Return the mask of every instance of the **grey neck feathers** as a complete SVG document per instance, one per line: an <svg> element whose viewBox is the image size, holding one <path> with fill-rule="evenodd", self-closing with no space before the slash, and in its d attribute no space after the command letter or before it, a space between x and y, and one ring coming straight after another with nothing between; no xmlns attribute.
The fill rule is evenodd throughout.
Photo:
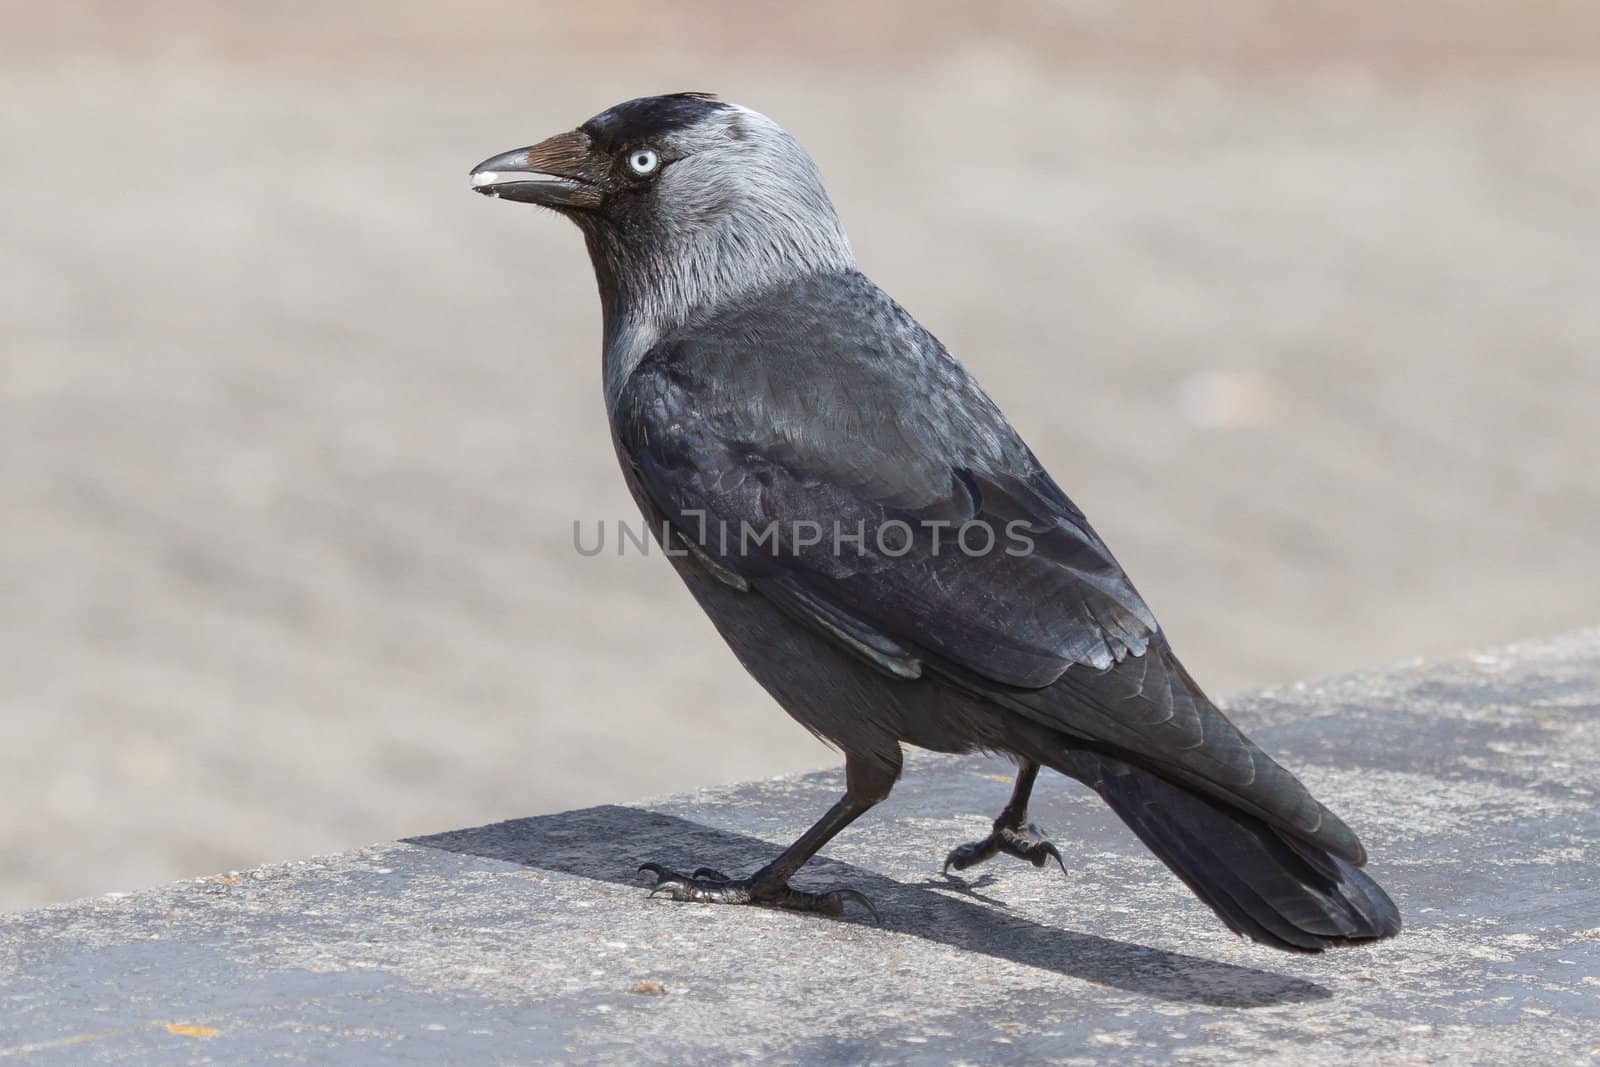
<svg viewBox="0 0 1600 1067"><path fill-rule="evenodd" d="M654 211L630 226L596 221L583 226L599 284L605 322L604 373L607 408L611 410L629 375L652 346L669 332L733 299L812 273L854 269L855 258L813 162L791 137L764 116L731 106L713 123L686 133L686 154L667 169L657 187Z"/></svg>

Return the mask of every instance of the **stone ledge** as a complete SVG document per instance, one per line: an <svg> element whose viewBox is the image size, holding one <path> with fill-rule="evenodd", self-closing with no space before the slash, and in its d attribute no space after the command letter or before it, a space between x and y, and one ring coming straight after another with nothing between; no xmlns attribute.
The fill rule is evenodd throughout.
<svg viewBox="0 0 1600 1067"><path fill-rule="evenodd" d="M896 794L803 871L801 884L849 883L874 897L884 924L649 900L633 870L646 859L743 871L762 863L837 797L841 776L831 772L710 790L635 807L609 806L514 821L0 918L0 1058L32 1063L313 1062L708 1062L744 1058L809 1063L1241 1060L1546 1063L1600 1059L1600 629L1443 664L1414 666L1262 694L1236 703L1236 717L1359 830L1408 924L1399 940L1315 957L1286 956L1231 937L1087 791L1054 776L1041 781L1035 816L1064 849L1070 877L1013 862L992 864L969 883L939 877L938 860L953 843L981 834L1007 794L1007 765L982 758L914 757Z"/></svg>

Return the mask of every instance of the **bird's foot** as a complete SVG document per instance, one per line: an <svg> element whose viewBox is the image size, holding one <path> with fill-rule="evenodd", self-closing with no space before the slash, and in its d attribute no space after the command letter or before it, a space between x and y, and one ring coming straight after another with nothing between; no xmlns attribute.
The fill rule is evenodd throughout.
<svg viewBox="0 0 1600 1067"><path fill-rule="evenodd" d="M948 854L943 869L947 875L951 867L962 870L986 861L1001 853L1025 860L1041 869L1053 858L1066 874L1066 869L1060 851L1031 823L1023 827L1012 826L997 820L991 834L983 840L960 845Z"/></svg>
<svg viewBox="0 0 1600 1067"><path fill-rule="evenodd" d="M866 909L877 923L882 921L870 899L855 890L839 889L818 893L796 889L782 881L766 881L759 877L732 879L711 868L698 868L687 876L654 863L645 863L638 870L656 875L657 881L649 896L665 895L676 901L687 902L761 905L836 917L842 915L847 903L855 903Z"/></svg>

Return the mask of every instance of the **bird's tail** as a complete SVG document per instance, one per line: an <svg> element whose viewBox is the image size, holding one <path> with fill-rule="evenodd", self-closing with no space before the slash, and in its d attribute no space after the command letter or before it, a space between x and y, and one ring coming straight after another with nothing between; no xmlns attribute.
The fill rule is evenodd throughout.
<svg viewBox="0 0 1600 1067"><path fill-rule="evenodd" d="M1169 781L1152 772L1096 752L1074 750L1047 762L1094 788L1135 834L1235 932L1280 949L1308 952L1392 936L1402 928L1398 908L1380 886L1350 862L1273 827L1254 816Z"/></svg>

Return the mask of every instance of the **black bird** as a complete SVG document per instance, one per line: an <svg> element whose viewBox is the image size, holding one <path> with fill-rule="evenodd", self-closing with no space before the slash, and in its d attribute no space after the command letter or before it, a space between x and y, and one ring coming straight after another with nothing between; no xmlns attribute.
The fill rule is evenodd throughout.
<svg viewBox="0 0 1600 1067"><path fill-rule="evenodd" d="M1360 868L1367 856L1355 833L1229 722L1182 667L1155 618L1109 550L963 365L933 336L861 272L812 159L768 117L697 93L630 100L544 142L487 159L470 174L478 193L555 208L583 231L597 277L603 313L603 391L614 444L629 488L691 591L748 671L798 722L845 753L847 793L801 838L749 878L730 878L704 867L686 875L649 863L659 891L683 901L766 904L832 914L866 898L846 888L817 894L792 887L789 878L832 837L889 794L902 769L902 743L944 752L1003 752L1019 764L1014 792L985 840L956 847L945 863L960 870L1004 852L1042 866L1061 854L1027 822L1028 798L1041 765L1086 783L1234 931L1280 949L1307 951L1394 935L1401 927L1396 905Z"/></svg>

